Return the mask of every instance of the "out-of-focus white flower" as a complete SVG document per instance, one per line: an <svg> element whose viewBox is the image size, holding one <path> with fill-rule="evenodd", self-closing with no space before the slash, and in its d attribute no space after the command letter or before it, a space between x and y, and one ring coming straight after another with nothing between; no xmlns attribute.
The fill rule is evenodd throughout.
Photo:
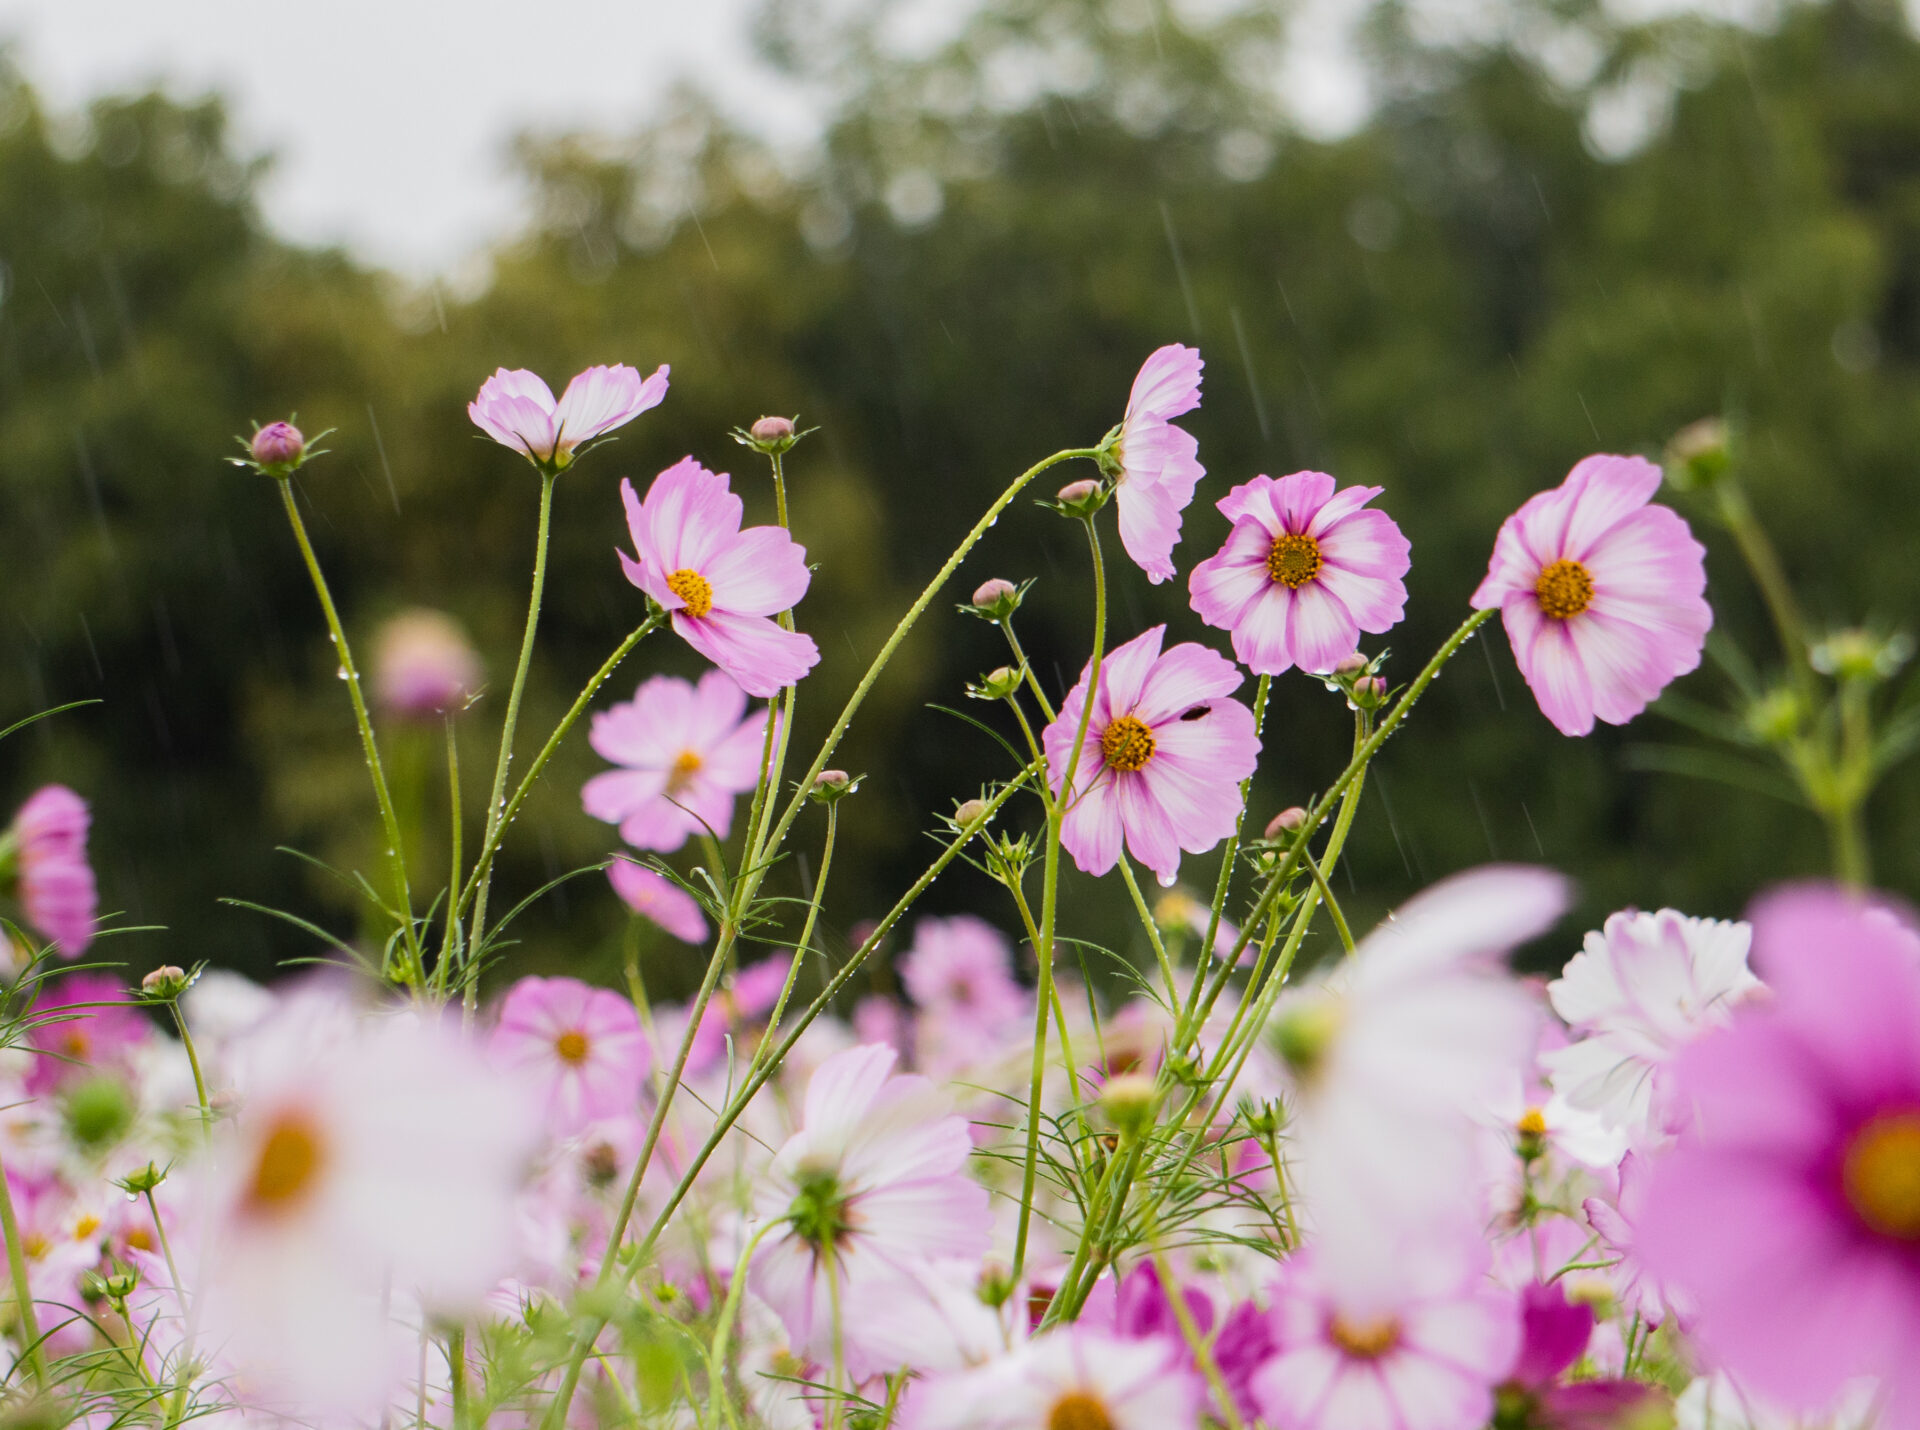
<svg viewBox="0 0 1920 1430"><path fill-rule="evenodd" d="M1541 1057L1554 1090L1574 1106L1599 1113L1609 1125L1624 1130L1636 1147L1665 1140L1668 1116L1660 1104L1661 1070L1677 1050L1706 1029L1725 1025L1736 1003L1763 985L1747 966L1752 930L1747 923L1691 918L1669 909L1650 914L1625 910L1609 917L1602 930L1587 933L1583 947L1548 990L1554 1009L1583 1038Z"/></svg>
<svg viewBox="0 0 1920 1430"><path fill-rule="evenodd" d="M1504 974L1503 958L1513 947L1547 928L1566 906L1567 881L1547 869L1492 865L1451 878L1414 898L1371 935L1327 978L1282 998L1269 1029L1291 1071L1295 1093L1289 1152L1316 1237L1321 1271L1353 1315L1392 1304L1409 1283L1449 1274L1436 1260L1453 1261L1480 1245L1484 1203L1477 1153L1478 1113L1527 1068L1537 1027L1537 1012L1523 991Z"/></svg>

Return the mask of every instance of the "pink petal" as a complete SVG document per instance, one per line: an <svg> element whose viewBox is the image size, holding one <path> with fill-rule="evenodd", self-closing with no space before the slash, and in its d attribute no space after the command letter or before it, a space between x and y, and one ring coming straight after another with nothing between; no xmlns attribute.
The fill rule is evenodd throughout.
<svg viewBox="0 0 1920 1430"><path fill-rule="evenodd" d="M582 788L583 811L593 818L617 824L627 819L636 810L658 798L665 789L666 777L663 772L627 770L605 771L590 778Z"/></svg>
<svg viewBox="0 0 1920 1430"><path fill-rule="evenodd" d="M1269 501L1280 531L1305 534L1310 529L1321 508L1333 497L1337 485L1333 476L1317 471L1301 471L1279 479L1269 490Z"/></svg>
<svg viewBox="0 0 1920 1430"><path fill-rule="evenodd" d="M1273 537L1255 519L1238 520L1219 552L1196 565L1189 578L1190 604L1206 623L1220 629L1235 630L1252 609L1275 585L1265 566Z"/></svg>
<svg viewBox="0 0 1920 1430"><path fill-rule="evenodd" d="M1131 706L1132 713L1154 727L1177 719L1189 710L1208 701L1231 694L1243 684L1244 676L1231 661L1204 646L1186 641L1165 651L1151 668Z"/></svg>
<svg viewBox="0 0 1920 1430"><path fill-rule="evenodd" d="M785 528L766 525L746 530L718 545L701 570L713 587L716 608L749 616L772 616L795 607L808 588L812 576L806 565L804 548L793 541Z"/></svg>
<svg viewBox="0 0 1920 1430"><path fill-rule="evenodd" d="M1130 393L1127 409L1129 420L1137 414L1152 414L1164 420L1179 416L1199 406L1201 376L1204 363L1197 349L1176 344L1160 347L1148 357L1137 374Z"/></svg>
<svg viewBox="0 0 1920 1430"><path fill-rule="evenodd" d="M741 615L716 610L705 618L693 618L683 610L673 611L673 629L692 647L721 667L751 696L769 697L800 679L818 663L819 652L812 638L802 633L788 632L766 617Z"/></svg>
<svg viewBox="0 0 1920 1430"><path fill-rule="evenodd" d="M1356 650L1359 639L1359 629L1347 607L1322 581L1307 582L1295 590L1287 615L1287 644L1294 661L1303 670L1319 673L1329 671L1342 659Z"/></svg>
<svg viewBox="0 0 1920 1430"><path fill-rule="evenodd" d="M1596 544L1624 519L1649 502L1663 480L1660 468L1642 458L1631 456L1595 455L1578 462L1563 485L1570 497L1566 524L1560 542L1560 555L1587 562Z"/></svg>
<svg viewBox="0 0 1920 1430"><path fill-rule="evenodd" d="M727 477L710 471L688 456L658 475L641 504L640 521L634 533L641 563L652 568L664 589L664 576L682 568L701 571L716 548L739 530L744 508L739 497L731 492ZM665 605L679 605L678 598L664 599L650 590Z"/></svg>
<svg viewBox="0 0 1920 1430"><path fill-rule="evenodd" d="M1077 794L1063 816L1061 842L1074 859L1076 866L1090 875L1105 875L1117 863L1124 835L1120 803L1113 779L1097 779L1089 786L1084 780L1076 784Z"/></svg>
<svg viewBox="0 0 1920 1430"><path fill-rule="evenodd" d="M1332 494L1313 516L1305 529L1307 533L1324 543L1327 536L1384 491L1383 487L1351 486Z"/></svg>
<svg viewBox="0 0 1920 1430"><path fill-rule="evenodd" d="M1272 492L1277 483L1270 476L1258 475L1247 482L1234 486L1227 495L1216 502L1217 509L1237 525L1244 521L1256 522L1266 533L1269 541L1282 532L1275 510Z"/></svg>
<svg viewBox="0 0 1920 1430"><path fill-rule="evenodd" d="M1100 682L1107 706L1115 715L1131 713L1141 701L1151 672L1160 656L1166 626L1158 625L1110 651L1102 661ZM1089 737L1097 742L1100 730L1091 728ZM1096 702L1095 718L1102 713ZM1088 675L1083 670L1082 684Z"/></svg>
<svg viewBox="0 0 1920 1430"><path fill-rule="evenodd" d="M644 382L636 370L622 364L589 368L572 379L556 407L557 425L563 444L569 448L622 425L664 400L669 369L664 365Z"/></svg>
<svg viewBox="0 0 1920 1430"><path fill-rule="evenodd" d="M1176 574L1171 554L1181 535L1182 515L1204 470L1195 459L1198 442L1180 428L1160 424L1129 438L1125 471L1117 489L1118 527L1123 549L1156 585Z"/></svg>
<svg viewBox="0 0 1920 1430"><path fill-rule="evenodd" d="M1594 703L1586 671L1563 622L1544 616L1530 597L1511 601L1503 608L1502 615L1518 665L1544 714L1564 734L1581 737L1591 732L1594 721Z"/></svg>
<svg viewBox="0 0 1920 1430"><path fill-rule="evenodd" d="M1143 772L1116 773L1110 781L1129 853L1154 874L1162 885L1170 885L1177 875L1181 852L1173 814L1164 807L1158 796L1170 786L1167 780L1150 781Z"/></svg>

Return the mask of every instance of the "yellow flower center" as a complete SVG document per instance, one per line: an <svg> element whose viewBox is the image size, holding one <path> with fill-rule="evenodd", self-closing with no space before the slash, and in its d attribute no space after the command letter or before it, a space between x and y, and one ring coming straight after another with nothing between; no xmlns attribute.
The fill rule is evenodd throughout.
<svg viewBox="0 0 1920 1430"><path fill-rule="evenodd" d="M1578 560L1562 559L1549 564L1540 573L1535 582L1536 594L1542 613L1556 619L1569 619L1582 613L1590 604L1594 594L1592 578L1588 568Z"/></svg>
<svg viewBox="0 0 1920 1430"><path fill-rule="evenodd" d="M710 584L702 574L690 568L682 568L667 575L665 581L670 590L682 600L687 614L695 618L706 617L713 608L713 592Z"/></svg>
<svg viewBox="0 0 1920 1430"><path fill-rule="evenodd" d="M1056 1400L1048 1413L1047 1430L1114 1430L1114 1422L1103 1403L1093 1395L1078 1389L1069 1391Z"/></svg>
<svg viewBox="0 0 1920 1430"><path fill-rule="evenodd" d="M98 1232L102 1224L100 1218L90 1213L83 1213L76 1219L73 1232L73 1240L83 1242Z"/></svg>
<svg viewBox="0 0 1920 1430"><path fill-rule="evenodd" d="M1856 1213L1870 1229L1885 1236L1907 1241L1920 1241L1920 1110L1910 1110L1872 1118L1853 1138L1845 1153L1842 1174L1844 1193Z"/></svg>
<svg viewBox="0 0 1920 1430"><path fill-rule="evenodd" d="M559 1035L554 1044L555 1050L562 1061L572 1066L579 1066L587 1060L591 1049L590 1041L584 1033L576 1029L568 1029Z"/></svg>
<svg viewBox="0 0 1920 1430"><path fill-rule="evenodd" d="M287 1113L276 1122L262 1144L253 1174L247 1200L253 1207L268 1213L283 1212L305 1198L314 1189L326 1159L326 1150L317 1128L303 1114Z"/></svg>
<svg viewBox="0 0 1920 1430"><path fill-rule="evenodd" d="M685 792L690 785L693 777L702 769L704 763L702 755L688 748L677 755L669 769L666 790L668 796L677 796Z"/></svg>
<svg viewBox="0 0 1920 1430"><path fill-rule="evenodd" d="M1401 1328L1397 1318L1390 1316L1354 1321L1336 1314L1329 1323L1328 1334L1339 1347L1354 1358L1376 1359L1390 1351L1400 1342Z"/></svg>
<svg viewBox="0 0 1920 1430"><path fill-rule="evenodd" d="M154 1243L151 1233L143 1226L135 1226L127 1232L125 1239L129 1248L145 1251L153 1251Z"/></svg>
<svg viewBox="0 0 1920 1430"><path fill-rule="evenodd" d="M1516 1128L1520 1134L1535 1137L1544 1137L1548 1130L1542 1110L1537 1107L1529 1107L1518 1120Z"/></svg>
<svg viewBox="0 0 1920 1430"><path fill-rule="evenodd" d="M1102 734L1100 743L1104 761L1110 768L1123 772L1136 772L1149 763L1156 751L1156 741L1150 727L1136 716L1126 715L1113 720Z"/></svg>
<svg viewBox="0 0 1920 1430"><path fill-rule="evenodd" d="M1295 589L1315 579L1322 569L1322 556L1318 542L1310 535L1288 533L1274 539L1266 559L1266 568L1271 580Z"/></svg>

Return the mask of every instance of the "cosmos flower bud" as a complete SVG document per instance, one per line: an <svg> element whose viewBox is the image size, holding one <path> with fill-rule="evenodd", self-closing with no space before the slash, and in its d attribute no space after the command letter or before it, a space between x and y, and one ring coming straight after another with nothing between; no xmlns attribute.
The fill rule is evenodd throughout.
<svg viewBox="0 0 1920 1430"><path fill-rule="evenodd" d="M1387 684L1384 678L1377 676L1362 676L1353 682L1351 697L1353 705L1359 709L1375 709L1384 703L1387 692Z"/></svg>
<svg viewBox="0 0 1920 1430"><path fill-rule="evenodd" d="M815 779L808 794L818 803L832 804L855 790L860 781L843 770L829 769L821 772Z"/></svg>
<svg viewBox="0 0 1920 1430"><path fill-rule="evenodd" d="M756 441L770 443L792 438L795 430L793 420L780 416L765 416L753 423L750 432Z"/></svg>
<svg viewBox="0 0 1920 1430"><path fill-rule="evenodd" d="M1691 423L1672 438L1665 454L1665 470L1668 481L1677 490L1707 490L1719 482L1732 467L1731 432L1727 423L1719 417L1709 417Z"/></svg>
<svg viewBox="0 0 1920 1430"><path fill-rule="evenodd" d="M299 463L305 451L306 441L299 429L289 422L276 420L257 430L250 444L250 452L254 461L264 468L291 468Z"/></svg>
<svg viewBox="0 0 1920 1430"><path fill-rule="evenodd" d="M1285 835L1296 831L1307 821L1307 810L1296 805L1282 810L1271 819L1264 830L1264 837L1268 840L1276 840Z"/></svg>
<svg viewBox="0 0 1920 1430"><path fill-rule="evenodd" d="M1337 676L1353 677L1367 671L1368 660L1357 651L1337 661L1332 672Z"/></svg>
<svg viewBox="0 0 1920 1430"><path fill-rule="evenodd" d="M1002 578L992 578L982 584L973 594L970 604L960 607L963 611L993 622L1004 621L1018 609L1025 590Z"/></svg>
<svg viewBox="0 0 1920 1430"><path fill-rule="evenodd" d="M1056 495L1055 507L1063 515L1085 518L1097 511L1105 504L1107 492L1100 482L1092 479L1084 479L1067 484L1059 489Z"/></svg>
<svg viewBox="0 0 1920 1430"><path fill-rule="evenodd" d="M1107 1119L1122 1132L1138 1132L1151 1121L1155 1103L1156 1088L1154 1079L1142 1073L1128 1073L1114 1077L1107 1082L1100 1095L1100 1107Z"/></svg>
<svg viewBox="0 0 1920 1430"><path fill-rule="evenodd" d="M183 969L172 965L164 965L156 968L143 977L140 985L143 994L153 999L163 1001L178 997L190 985L189 977Z"/></svg>
<svg viewBox="0 0 1920 1430"><path fill-rule="evenodd" d="M963 829L980 822L987 815L988 805L985 799L975 798L963 802L954 812L951 822Z"/></svg>
<svg viewBox="0 0 1920 1430"><path fill-rule="evenodd" d="M1012 696L1019 688L1021 681L1021 672L1009 666L1001 666L981 677L980 681L969 689L969 693L980 699L999 700Z"/></svg>
<svg viewBox="0 0 1920 1430"><path fill-rule="evenodd" d="M115 1181L114 1185L118 1186L131 1196L138 1196L157 1188L166 1178L166 1171L150 1161L142 1167Z"/></svg>

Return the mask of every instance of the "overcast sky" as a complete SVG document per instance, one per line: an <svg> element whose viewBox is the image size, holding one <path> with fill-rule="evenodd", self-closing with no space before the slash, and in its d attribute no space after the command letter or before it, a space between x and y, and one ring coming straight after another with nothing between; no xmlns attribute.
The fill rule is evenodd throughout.
<svg viewBox="0 0 1920 1430"><path fill-rule="evenodd" d="M754 64L744 28L750 0L0 0L0 42L11 38L30 78L57 108L73 108L95 95L163 81L179 97L219 88L232 98L242 146L251 152L274 151L280 160L262 196L270 222L302 241L346 241L364 256L419 276L445 269L511 226L517 192L503 159L507 138L520 127L625 129L646 117L675 78L689 73L733 111L762 127L791 131L808 123L808 107Z"/></svg>

